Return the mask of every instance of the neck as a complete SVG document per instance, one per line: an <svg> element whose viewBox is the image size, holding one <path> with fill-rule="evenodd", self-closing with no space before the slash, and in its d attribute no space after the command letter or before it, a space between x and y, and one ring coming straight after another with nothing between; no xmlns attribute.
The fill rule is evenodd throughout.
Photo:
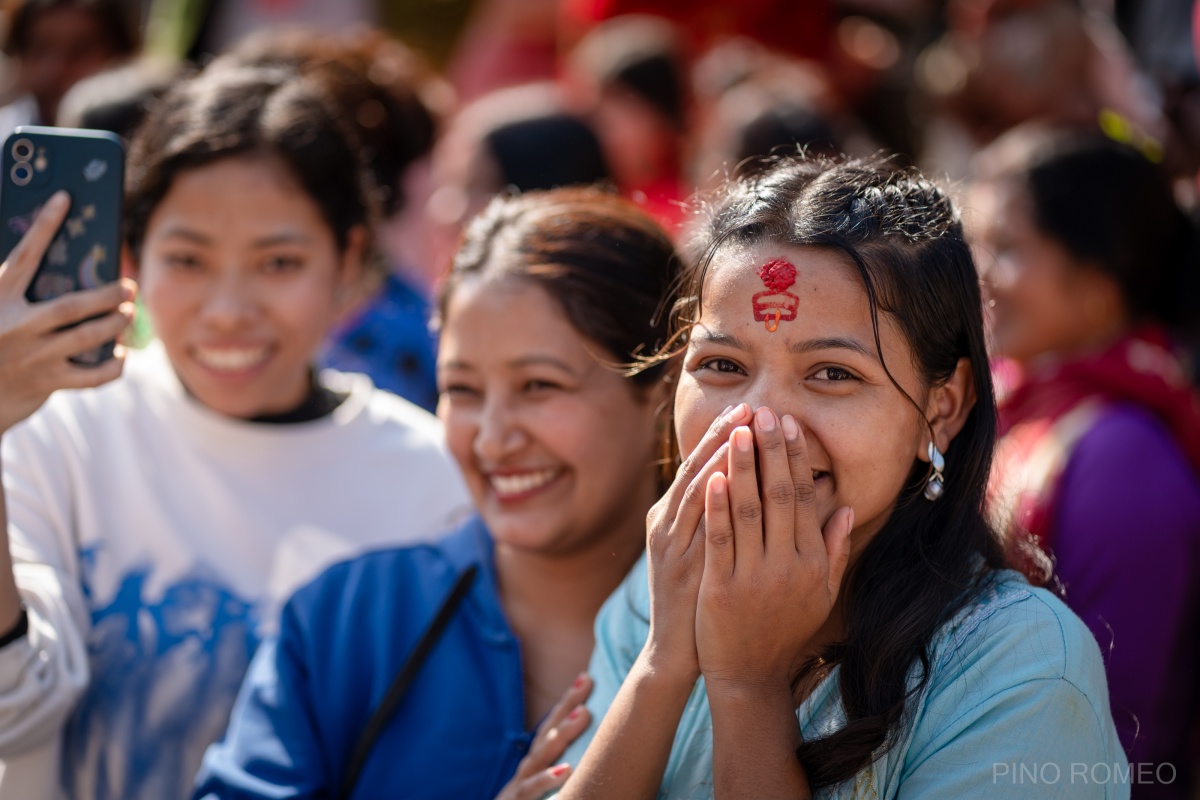
<svg viewBox="0 0 1200 800"><path fill-rule="evenodd" d="M495 565L502 603L519 639L538 634L536 630L522 630L522 628L585 628L590 630L600 606L622 580L638 557L644 545L644 535L623 534L604 538L584 549L566 554L544 554L519 549L497 542L495 546Z"/></svg>

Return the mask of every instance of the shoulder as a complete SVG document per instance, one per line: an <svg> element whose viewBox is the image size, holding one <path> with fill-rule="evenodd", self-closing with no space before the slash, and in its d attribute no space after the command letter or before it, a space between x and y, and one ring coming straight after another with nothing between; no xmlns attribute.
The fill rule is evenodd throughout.
<svg viewBox="0 0 1200 800"><path fill-rule="evenodd" d="M1166 478L1190 485L1200 493L1200 479L1191 468L1182 449L1164 423L1147 410L1131 404L1120 404L1105 410L1075 445L1068 467L1068 476L1075 474L1084 477L1110 476L1125 485L1141 476L1153 475L1157 481ZM1131 470L1130 465L1137 465L1137 470Z"/></svg>
<svg viewBox="0 0 1200 800"><path fill-rule="evenodd" d="M154 414L161 404L146 401L161 389L163 368L155 354L132 350L127 357L120 378L98 387L82 389L65 389L54 392L41 407L4 437L6 451L13 446L21 450L46 446L58 449L76 440L81 446L95 439L97 432L123 429Z"/></svg>
<svg viewBox="0 0 1200 800"><path fill-rule="evenodd" d="M1094 543L1099 536L1123 550L1145 546L1144 537L1128 537L1129 530L1137 528L1156 540L1193 539L1200 520L1200 479L1166 426L1148 411L1126 403L1106 410L1075 445L1061 479L1056 506L1056 530L1065 537L1082 536ZM1172 497L1172 503L1146 503L1144 499ZM1058 542L1061 550L1070 540Z"/></svg>
<svg viewBox="0 0 1200 800"><path fill-rule="evenodd" d="M1002 569L986 577L979 595L942 628L935 640L934 675L959 672L971 666L1006 669L1005 673L993 676L998 681L1017 682L1030 679L1061 678L1091 687L1098 679L1103 689L1103 673L1098 646L1087 627L1059 598L1046 589L1032 586L1019 573Z"/></svg>
<svg viewBox="0 0 1200 800"><path fill-rule="evenodd" d="M441 602L449 588L463 570L471 566L486 568L491 557L484 530L477 517L473 517L437 541L370 551L329 567L293 595L284 612L285 624L305 628L340 627L346 619L369 624L381 617L393 620L399 617L425 614L430 606Z"/></svg>
<svg viewBox="0 0 1200 800"><path fill-rule="evenodd" d="M320 373L320 380L325 386L348 395L347 401L335 412L335 416L360 418L365 425L377 429L386 429L410 439L414 444L440 447L443 440L442 426L435 416L413 403L397 395L377 387L369 376L361 373L343 372L332 369L323 369Z"/></svg>
<svg viewBox="0 0 1200 800"><path fill-rule="evenodd" d="M987 576L982 592L943 627L935 639L924 707L938 709L937 716L967 716L1003 705L998 700L1018 690L1038 694L1053 705L1055 697L1072 697L1071 703L1088 708L1087 721L1106 731L1112 726L1105 673L1099 648L1089 629L1058 597L1044 589L1032 586L1017 572L1002 570Z"/></svg>

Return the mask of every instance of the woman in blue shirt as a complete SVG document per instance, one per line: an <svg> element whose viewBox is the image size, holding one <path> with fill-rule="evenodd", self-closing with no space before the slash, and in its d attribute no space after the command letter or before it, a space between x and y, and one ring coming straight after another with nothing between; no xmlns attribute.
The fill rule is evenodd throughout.
<svg viewBox="0 0 1200 800"><path fill-rule="evenodd" d="M732 183L713 201L694 242L672 328L684 344L673 418L679 453L687 456L674 483L650 513L647 555L598 618L591 709L603 722L576 744L571 762L588 749L559 798L799 798L1128 797L1131 772L1112 725L1099 648L1084 625L1056 598L1005 567L1005 551L983 513L996 424L977 277L955 211L945 194L919 176L870 163L783 159Z"/></svg>
<svg viewBox="0 0 1200 800"><path fill-rule="evenodd" d="M667 398L664 363L630 374L629 364L666 343L666 317L657 311L677 275L673 244L659 227L631 205L599 191L575 189L496 200L468 227L440 302L439 413L479 513L446 538L430 545L378 552L334 567L296 594L284 610L279 636L257 652L223 740L209 750L197 782L196 798L330 797L481 798L536 798L565 781L569 768L556 764L564 746L586 726L587 663L595 614L644 549L646 514L662 489L656 435ZM391 715L371 720L407 663L411 680Z"/></svg>

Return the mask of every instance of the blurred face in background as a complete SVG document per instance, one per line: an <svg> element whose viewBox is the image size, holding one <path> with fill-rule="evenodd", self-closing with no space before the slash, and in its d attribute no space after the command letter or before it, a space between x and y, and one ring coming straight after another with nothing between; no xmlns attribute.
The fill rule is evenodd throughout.
<svg viewBox="0 0 1200 800"><path fill-rule="evenodd" d="M36 99L43 124L53 124L59 103L64 95L75 83L104 69L117 55L114 44L110 42L100 20L92 11L76 7L59 7L40 12L29 28L28 41L20 55L23 84Z"/></svg>
<svg viewBox="0 0 1200 800"><path fill-rule="evenodd" d="M1023 187L1015 181L998 181L990 187L995 205L990 219L978 227L976 246L990 325L990 344L994 353L1024 364L1046 354L1068 355L1099 346L1118 335L1126 323L1118 287L1111 279L1075 258L1060 242L1042 232L1036 225L1032 202Z"/></svg>
<svg viewBox="0 0 1200 800"><path fill-rule="evenodd" d="M319 208L283 163L265 156L232 156L180 172L148 220L138 271L142 297L157 334L181 382L196 399L213 410L231 417L246 418L289 411L303 402L311 386L311 366L317 350L340 315L359 278L365 232L357 229L343 252Z"/></svg>

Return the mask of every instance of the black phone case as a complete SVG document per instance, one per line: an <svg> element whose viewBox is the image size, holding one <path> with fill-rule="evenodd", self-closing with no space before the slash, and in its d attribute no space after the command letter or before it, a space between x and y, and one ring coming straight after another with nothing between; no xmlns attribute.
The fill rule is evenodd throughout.
<svg viewBox="0 0 1200 800"><path fill-rule="evenodd" d="M71 195L71 207L67 218L50 245L25 293L30 303L48 300L73 291L92 288L118 280L120 267L121 224L120 218L123 199L124 147L117 135L104 131L23 126L8 137L0 155L0 252L6 258L27 231L39 210L54 192L64 188ZM112 343L71 359L82 364L96 364L112 356Z"/></svg>

